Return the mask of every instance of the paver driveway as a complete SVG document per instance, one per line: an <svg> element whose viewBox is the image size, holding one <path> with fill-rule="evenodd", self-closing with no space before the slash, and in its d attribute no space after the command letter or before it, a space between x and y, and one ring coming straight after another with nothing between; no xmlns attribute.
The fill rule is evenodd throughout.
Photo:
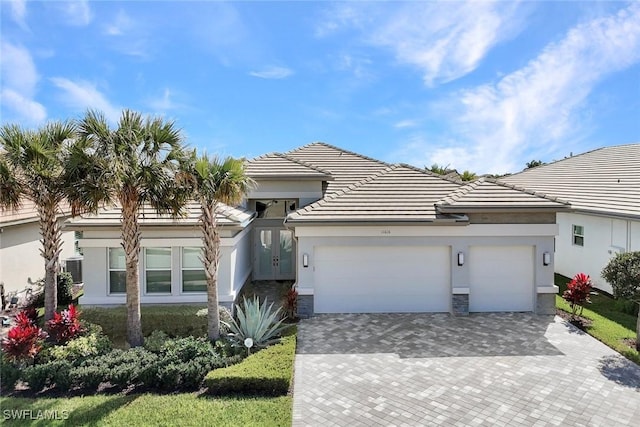
<svg viewBox="0 0 640 427"><path fill-rule="evenodd" d="M321 315L299 323L294 385L293 426L424 425L467 426L484 425L498 426L587 425L617 426L640 425L640 368L596 340L568 325L558 317L521 314L474 314L468 317L453 317L443 314L353 314L349 315Z"/></svg>

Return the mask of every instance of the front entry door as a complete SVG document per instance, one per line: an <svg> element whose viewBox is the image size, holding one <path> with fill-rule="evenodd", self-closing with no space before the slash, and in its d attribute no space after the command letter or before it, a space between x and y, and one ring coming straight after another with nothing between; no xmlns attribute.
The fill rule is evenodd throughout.
<svg viewBox="0 0 640 427"><path fill-rule="evenodd" d="M295 250L293 236L291 230L269 227L270 228L256 227L254 231L254 280L295 280Z"/></svg>

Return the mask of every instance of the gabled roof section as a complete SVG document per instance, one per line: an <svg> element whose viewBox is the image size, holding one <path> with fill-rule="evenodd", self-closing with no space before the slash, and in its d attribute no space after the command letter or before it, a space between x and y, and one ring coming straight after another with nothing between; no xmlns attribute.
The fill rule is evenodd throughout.
<svg viewBox="0 0 640 427"><path fill-rule="evenodd" d="M564 210L569 208L570 204L559 199L538 194L532 191L527 191L512 185L497 182L487 178L482 178L460 188L435 204L442 213L466 213L476 211L487 212L511 211L515 209L522 211Z"/></svg>
<svg viewBox="0 0 640 427"><path fill-rule="evenodd" d="M304 161L279 153L270 153L247 161L245 164L245 171L251 178L258 179L291 180L289 179L301 180L322 180L327 181L333 179L330 173Z"/></svg>
<svg viewBox="0 0 640 427"><path fill-rule="evenodd" d="M422 170L405 165L392 165L387 167L357 183L341 189L319 201L288 215L286 222L291 223L358 223L362 222L383 223L410 222L459 221L466 222L466 217L440 215L433 204L459 188L459 184L440 178Z"/></svg>
<svg viewBox="0 0 640 427"><path fill-rule="evenodd" d="M315 142L290 151L284 154L289 158L292 158L314 166L328 172L333 176L334 180L327 185L327 194L348 188L348 187L389 167L390 165L384 162L377 160L321 142Z"/></svg>
<svg viewBox="0 0 640 427"><path fill-rule="evenodd" d="M159 214L149 206L144 206L140 209L139 222L141 226L162 226L166 225L185 226L193 226L197 225L200 214L200 204L193 202L186 205L186 216L178 218L172 218L171 215ZM110 227L115 226L120 227L121 223L121 208L117 206L102 209L97 215L89 214L72 218L67 221L67 227L74 229L80 229L88 227ZM254 216L254 212L240 208L236 208L223 205L218 211L217 217L218 225L225 227L245 228Z"/></svg>
<svg viewBox="0 0 640 427"><path fill-rule="evenodd" d="M568 201L576 211L622 217L640 218L640 143L606 147L527 170L501 179L504 182Z"/></svg>

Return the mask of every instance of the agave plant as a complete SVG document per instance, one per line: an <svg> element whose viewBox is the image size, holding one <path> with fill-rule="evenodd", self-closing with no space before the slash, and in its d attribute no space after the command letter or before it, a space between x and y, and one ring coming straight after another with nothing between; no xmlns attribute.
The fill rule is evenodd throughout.
<svg viewBox="0 0 640 427"><path fill-rule="evenodd" d="M237 315L237 319L231 318L229 322L222 322L228 327L231 332L231 337L236 345L245 346L250 350L251 347L261 348L278 341L278 335L288 326L282 324L284 319L280 319L280 308L273 310L273 303L267 306L266 299L262 305L257 296L250 300L243 299L242 305L236 305Z"/></svg>

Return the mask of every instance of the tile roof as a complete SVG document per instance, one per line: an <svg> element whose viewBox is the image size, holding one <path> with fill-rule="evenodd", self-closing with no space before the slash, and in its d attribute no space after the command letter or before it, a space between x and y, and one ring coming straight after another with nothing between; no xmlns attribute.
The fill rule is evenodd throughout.
<svg viewBox="0 0 640 427"><path fill-rule="evenodd" d="M576 211L625 217L640 218L640 143L605 147L521 172L501 179L504 182L568 201Z"/></svg>
<svg viewBox="0 0 640 427"><path fill-rule="evenodd" d="M177 225L178 226L192 226L197 224L200 213L200 204L193 202L186 205L186 216L175 219L169 215L159 214L149 206L144 206L140 211L140 218L139 222L141 226ZM121 208L118 206L103 209L96 215L84 215L69 219L67 223L69 227L78 228L96 226L120 226L121 222ZM217 216L219 226L234 227L244 227L254 216L254 212L241 208L236 208L223 205Z"/></svg>
<svg viewBox="0 0 640 427"><path fill-rule="evenodd" d="M426 171L404 165L391 165L357 183L341 189L319 201L298 210L288 216L286 221L291 223L302 222L432 222L437 219L460 220L466 221L466 218L439 214L433 204L459 188L461 185L441 178Z"/></svg>
<svg viewBox="0 0 640 427"><path fill-rule="evenodd" d="M39 221L39 217L37 209L34 203L29 200L23 199L20 206L17 210L5 209L7 210L0 209L0 226L7 226ZM70 216L70 209L66 202L62 202L61 207L62 210L61 217Z"/></svg>
<svg viewBox="0 0 640 427"><path fill-rule="evenodd" d="M286 156L312 165L330 173L335 179L327 184L327 195L346 188L368 177L389 167L390 165L384 162L377 160L321 142L316 142L301 147L285 153Z"/></svg>
<svg viewBox="0 0 640 427"><path fill-rule="evenodd" d="M330 173L303 161L280 153L270 153L247 161L245 164L245 170L248 175L255 179L304 179L329 180L333 179Z"/></svg>
<svg viewBox="0 0 640 427"><path fill-rule="evenodd" d="M439 210L443 212L458 212L485 211L489 210L496 211L515 209L521 210L544 210L551 209L555 211L569 208L569 203L552 197L548 197L531 191L527 191L512 185L502 183L486 178L481 178L460 188L436 203Z"/></svg>

